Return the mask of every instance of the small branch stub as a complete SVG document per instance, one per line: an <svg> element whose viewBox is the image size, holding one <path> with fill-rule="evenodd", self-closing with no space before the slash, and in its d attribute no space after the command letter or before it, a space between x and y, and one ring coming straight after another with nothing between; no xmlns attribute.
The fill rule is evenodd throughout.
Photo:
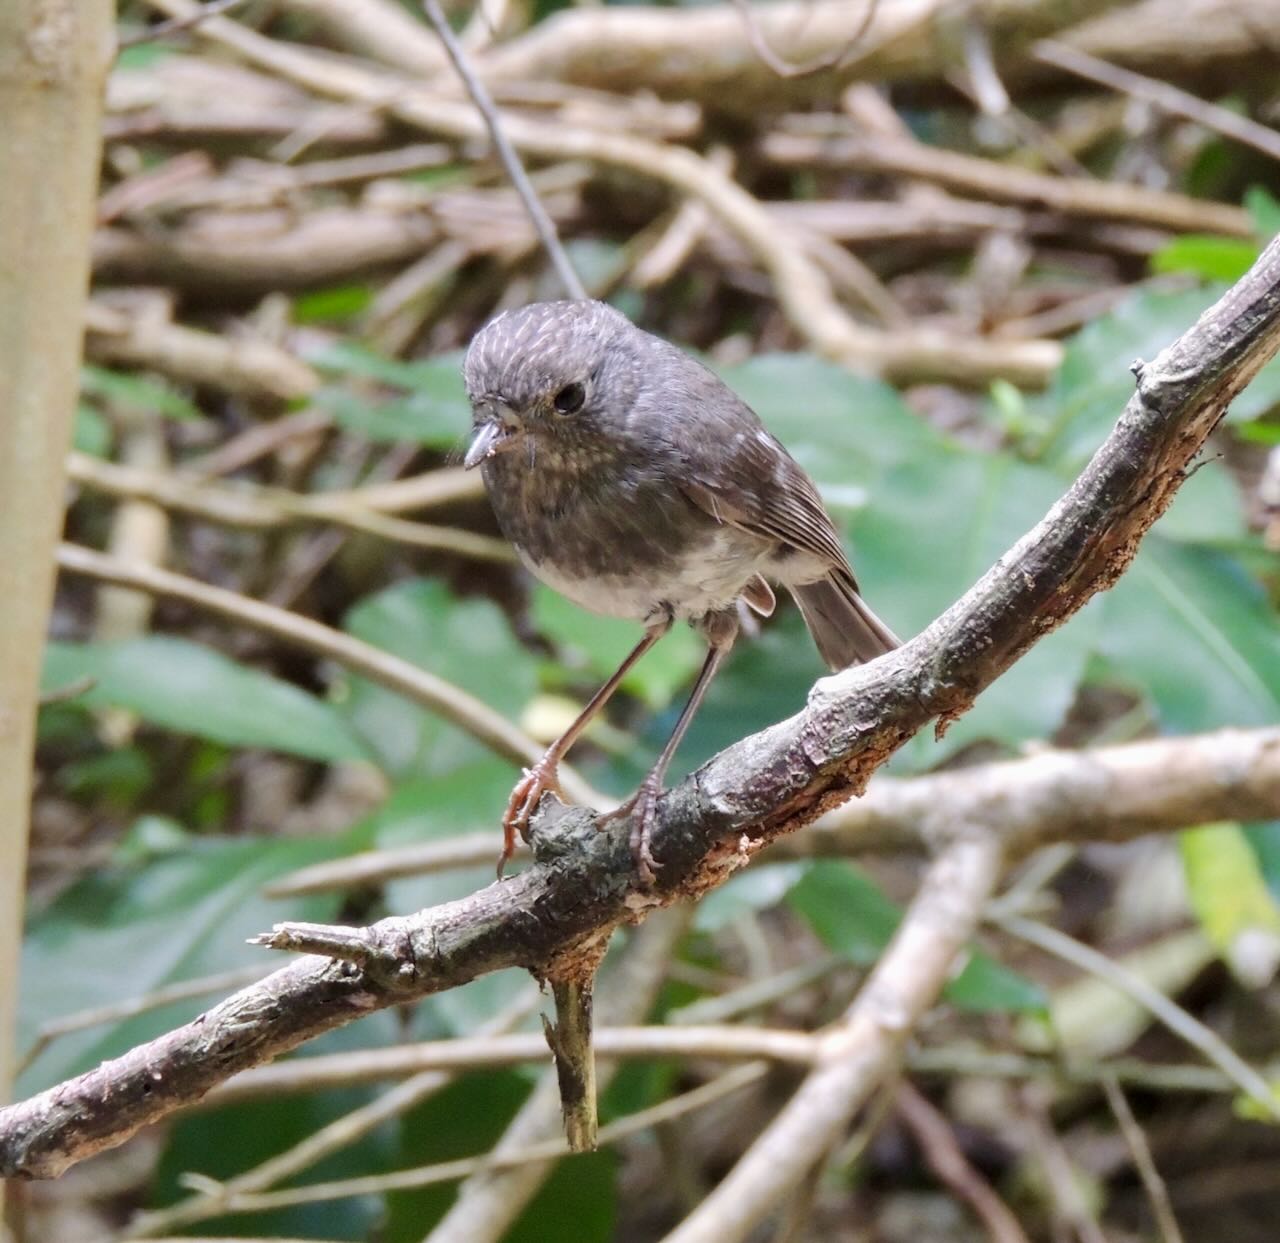
<svg viewBox="0 0 1280 1243"><path fill-rule="evenodd" d="M570 1149L575 1152L594 1151L597 1145L598 1118L597 1113L595 1060L592 1036L593 984L557 980L552 986L556 1015L554 1024L543 1015L544 1034L554 1056L566 1136Z"/></svg>

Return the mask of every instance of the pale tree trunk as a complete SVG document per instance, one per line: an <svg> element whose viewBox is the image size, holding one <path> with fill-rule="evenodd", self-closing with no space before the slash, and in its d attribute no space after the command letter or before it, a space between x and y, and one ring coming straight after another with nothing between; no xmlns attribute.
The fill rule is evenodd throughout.
<svg viewBox="0 0 1280 1243"><path fill-rule="evenodd" d="M75 402L100 144L102 93L112 54L113 6L110 0L0 0L0 469L0 1100L8 1097L14 1060L14 1026L35 714L42 647L54 578L54 551L63 506L64 466Z"/></svg>

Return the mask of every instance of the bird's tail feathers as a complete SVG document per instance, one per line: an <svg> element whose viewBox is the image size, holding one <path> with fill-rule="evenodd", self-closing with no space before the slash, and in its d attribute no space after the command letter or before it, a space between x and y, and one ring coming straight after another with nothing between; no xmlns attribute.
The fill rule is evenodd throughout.
<svg viewBox="0 0 1280 1243"><path fill-rule="evenodd" d="M900 641L863 601L850 577L834 571L816 582L790 588L812 637L823 659L833 671L855 664L867 662L899 646Z"/></svg>

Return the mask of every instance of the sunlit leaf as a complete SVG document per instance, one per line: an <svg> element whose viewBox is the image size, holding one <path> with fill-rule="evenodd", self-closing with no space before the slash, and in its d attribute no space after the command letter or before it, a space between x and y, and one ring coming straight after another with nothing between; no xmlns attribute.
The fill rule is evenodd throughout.
<svg viewBox="0 0 1280 1243"><path fill-rule="evenodd" d="M1257 855L1238 824L1216 824L1189 829L1178 835L1191 904L1203 930L1235 974L1248 987L1261 988L1271 981L1280 962L1280 911L1262 875Z"/></svg>
<svg viewBox="0 0 1280 1243"><path fill-rule="evenodd" d="M1221 281L1235 281L1245 274L1257 259L1260 250L1256 243L1213 235L1188 235L1181 236L1166 244L1151 257L1151 270L1156 273L1187 273L1206 280Z"/></svg>

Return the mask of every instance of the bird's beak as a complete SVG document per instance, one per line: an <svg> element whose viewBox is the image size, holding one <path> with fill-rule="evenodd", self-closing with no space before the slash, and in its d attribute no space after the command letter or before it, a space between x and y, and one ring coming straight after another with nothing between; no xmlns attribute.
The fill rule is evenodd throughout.
<svg viewBox="0 0 1280 1243"><path fill-rule="evenodd" d="M518 425L505 419L500 414L489 418L478 426L464 458L464 468L469 470L475 467L493 455L511 450L516 446L520 438L520 430Z"/></svg>

